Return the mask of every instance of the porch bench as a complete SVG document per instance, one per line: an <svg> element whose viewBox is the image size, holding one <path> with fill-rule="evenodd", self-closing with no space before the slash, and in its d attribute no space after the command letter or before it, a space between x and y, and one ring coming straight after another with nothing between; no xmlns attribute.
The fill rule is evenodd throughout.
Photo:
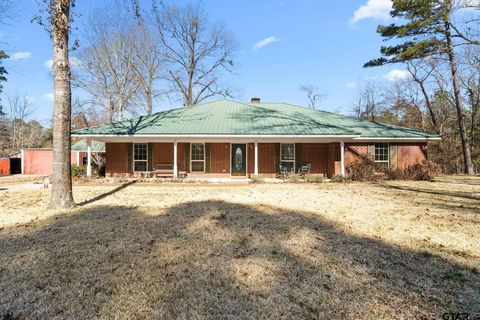
<svg viewBox="0 0 480 320"><path fill-rule="evenodd" d="M174 165L172 164L157 164L156 168L153 172L153 176L156 177L173 177L174 173Z"/></svg>

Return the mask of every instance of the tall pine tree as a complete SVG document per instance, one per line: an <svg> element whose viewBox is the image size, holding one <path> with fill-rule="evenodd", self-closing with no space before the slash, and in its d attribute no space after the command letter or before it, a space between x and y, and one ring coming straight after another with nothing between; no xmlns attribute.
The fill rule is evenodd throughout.
<svg viewBox="0 0 480 320"><path fill-rule="evenodd" d="M393 9L390 14L395 18L399 18L400 24L380 25L376 31L386 40L397 39L397 43L391 46L385 46L380 49L382 57L368 62L363 66L370 67L402 62L406 62L427 57L446 56L449 62L456 109L463 154L465 174L474 175L471 151L466 132L465 124L466 118L462 100L458 76L458 71L454 48L458 43L454 43L454 38L458 38L465 43L472 44L478 42L462 34L452 23L451 17L455 10L454 0L393 0Z"/></svg>
<svg viewBox="0 0 480 320"><path fill-rule="evenodd" d="M7 59L8 57L8 55L2 50L0 50L0 115L4 114L3 113L3 107L1 101L1 95L3 91L3 86L2 82L4 82L7 80L6 76L8 73L5 67L3 66L2 61L3 59Z"/></svg>

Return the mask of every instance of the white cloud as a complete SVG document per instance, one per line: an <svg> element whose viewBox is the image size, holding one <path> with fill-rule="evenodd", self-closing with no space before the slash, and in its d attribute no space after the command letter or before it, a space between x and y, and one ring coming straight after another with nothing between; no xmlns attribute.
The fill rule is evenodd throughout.
<svg viewBox="0 0 480 320"><path fill-rule="evenodd" d="M47 93L43 95L43 98L53 101L54 99L54 93L50 93L52 92L48 93Z"/></svg>
<svg viewBox="0 0 480 320"><path fill-rule="evenodd" d="M345 86L346 88L351 89L355 89L357 86L356 82L348 82L350 83L346 83Z"/></svg>
<svg viewBox="0 0 480 320"><path fill-rule="evenodd" d="M259 41L253 46L253 50L255 50L263 48L273 43L278 42L281 40L277 37L271 36Z"/></svg>
<svg viewBox="0 0 480 320"><path fill-rule="evenodd" d="M32 54L33 53L25 51L23 52L16 52L12 54L9 54L10 58L10 60L21 60L30 58Z"/></svg>
<svg viewBox="0 0 480 320"><path fill-rule="evenodd" d="M76 57L70 57L70 60L71 68L76 68L82 65L82 61ZM51 59L44 61L44 66L48 69L52 69L53 67L53 60Z"/></svg>
<svg viewBox="0 0 480 320"><path fill-rule="evenodd" d="M409 75L408 71L406 70L393 69L385 75L382 77L388 81L393 82L401 80L405 80Z"/></svg>
<svg viewBox="0 0 480 320"><path fill-rule="evenodd" d="M355 11L353 16L351 19L351 23L355 23L361 20L371 18L385 20L390 20L390 12L392 9L392 0L368 0L368 2L360 7Z"/></svg>

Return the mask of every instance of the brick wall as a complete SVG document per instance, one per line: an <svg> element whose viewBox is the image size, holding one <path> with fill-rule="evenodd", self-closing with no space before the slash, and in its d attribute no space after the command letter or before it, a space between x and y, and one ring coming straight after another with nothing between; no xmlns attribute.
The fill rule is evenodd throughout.
<svg viewBox="0 0 480 320"><path fill-rule="evenodd" d="M173 147L174 149L173 143L153 143L152 146L152 169L154 170L156 169L158 164L173 164L174 160L173 151ZM177 147L178 149L178 144Z"/></svg>
<svg viewBox="0 0 480 320"><path fill-rule="evenodd" d="M308 162L312 164L311 171L312 174L318 174L326 176L328 172L328 144L311 144L303 143L301 149L301 162Z"/></svg>
<svg viewBox="0 0 480 320"><path fill-rule="evenodd" d="M185 171L185 146L187 146L183 143L178 143L177 146L177 161L178 171ZM172 154L173 156L173 151Z"/></svg>
<svg viewBox="0 0 480 320"><path fill-rule="evenodd" d="M397 146L397 168L402 170L411 165L415 163L420 162L427 159L427 143L395 143ZM368 155L368 144L363 143L345 144L345 166L349 165L355 161L360 159L359 155Z"/></svg>
<svg viewBox="0 0 480 320"><path fill-rule="evenodd" d="M362 155L364 156L368 154L368 146L367 144L357 143L348 143L350 144L345 144L345 166L346 166L356 161L360 160L360 159Z"/></svg>
<svg viewBox="0 0 480 320"><path fill-rule="evenodd" d="M127 143L106 143L106 176L109 177L125 175L128 175L127 170Z"/></svg>
<svg viewBox="0 0 480 320"><path fill-rule="evenodd" d="M302 144L301 160L312 164L312 174L318 174L330 177L340 173L340 148L339 143L319 144L309 144ZM190 177L230 177L230 143L211 143L211 172L207 174L199 173L189 174ZM127 176L127 143L106 143L106 172L108 177L115 176ZM414 163L427 159L427 149L425 143L398 143L397 158L397 165L400 170ZM275 177L276 173L275 162L275 143L259 143L258 147L259 155L259 174L265 177ZM173 163L173 143L155 143L152 147L152 162L153 168L159 163ZM359 155L368 154L368 143L350 143L345 145L345 166L359 158ZM249 176L254 173L254 144L250 142L247 146L247 168ZM178 171L185 171L185 143L178 143Z"/></svg>
<svg viewBox="0 0 480 320"><path fill-rule="evenodd" d="M328 165L327 176L330 177L340 174L341 160L340 150L340 146L339 143L329 143L328 146L328 153L327 151L328 157Z"/></svg>
<svg viewBox="0 0 480 320"><path fill-rule="evenodd" d="M259 169L259 174L265 176L275 176L276 172L275 163L275 143L259 143L258 146Z"/></svg>
<svg viewBox="0 0 480 320"><path fill-rule="evenodd" d="M427 147L426 143L399 143L397 151L397 165L398 169L404 169L409 166L415 163L421 162L427 159Z"/></svg>
<svg viewBox="0 0 480 320"><path fill-rule="evenodd" d="M250 175L254 174L255 170L255 144L253 143L248 143L247 146L247 174Z"/></svg>
<svg viewBox="0 0 480 320"><path fill-rule="evenodd" d="M212 174L226 174L230 175L230 143L212 143L211 146L211 170L210 170Z"/></svg>

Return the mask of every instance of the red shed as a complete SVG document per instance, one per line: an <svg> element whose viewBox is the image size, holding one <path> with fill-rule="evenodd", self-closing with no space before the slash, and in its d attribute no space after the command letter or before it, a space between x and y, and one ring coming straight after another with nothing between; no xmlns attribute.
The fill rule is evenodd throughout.
<svg viewBox="0 0 480 320"><path fill-rule="evenodd" d="M22 164L23 170L22 174L43 174L50 175L52 172L53 158L53 154L52 149L23 149L22 152L22 158L23 162Z"/></svg>
<svg viewBox="0 0 480 320"><path fill-rule="evenodd" d="M8 158L4 158L6 159L0 159L0 175L9 175L10 173L10 159Z"/></svg>

